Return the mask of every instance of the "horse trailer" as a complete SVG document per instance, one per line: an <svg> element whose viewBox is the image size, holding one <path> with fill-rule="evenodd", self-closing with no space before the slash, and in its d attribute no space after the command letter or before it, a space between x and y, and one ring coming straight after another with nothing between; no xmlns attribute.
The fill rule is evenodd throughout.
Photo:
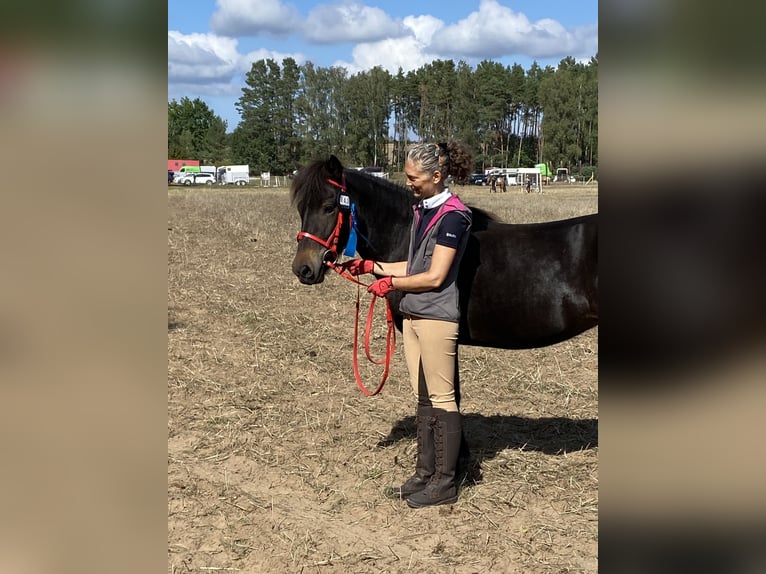
<svg viewBox="0 0 766 574"><path fill-rule="evenodd" d="M250 183L249 169L249 165L232 165L230 166L222 166L218 168L218 183L223 184L245 185Z"/></svg>

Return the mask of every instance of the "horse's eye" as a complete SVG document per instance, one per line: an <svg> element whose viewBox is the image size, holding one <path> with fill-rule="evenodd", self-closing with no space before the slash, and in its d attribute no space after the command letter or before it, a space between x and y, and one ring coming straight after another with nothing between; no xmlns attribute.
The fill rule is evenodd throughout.
<svg viewBox="0 0 766 574"><path fill-rule="evenodd" d="M324 213L326 214L330 214L334 212L336 207L334 204L330 204L332 205L325 205L324 208Z"/></svg>

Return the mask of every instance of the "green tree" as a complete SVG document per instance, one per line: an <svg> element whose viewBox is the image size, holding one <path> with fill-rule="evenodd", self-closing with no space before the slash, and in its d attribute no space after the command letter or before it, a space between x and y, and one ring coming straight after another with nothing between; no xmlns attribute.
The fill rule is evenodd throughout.
<svg viewBox="0 0 766 574"><path fill-rule="evenodd" d="M385 144L388 136L389 119L391 112L391 91L392 79L390 74L379 66L350 77L347 83L347 96L349 116L346 128L348 148L346 154L348 160L355 165L387 165Z"/></svg>
<svg viewBox="0 0 766 574"><path fill-rule="evenodd" d="M582 137L583 141L581 146L583 150L582 163L591 166L598 164L598 55L592 57L588 65L585 70L585 78L583 98L583 111L584 127Z"/></svg>
<svg viewBox="0 0 766 574"><path fill-rule="evenodd" d="M552 77L556 70L550 66L541 69L539 66L534 69L535 76L528 81L529 88L537 90L533 96L536 102L536 106L534 110L533 125L534 132L537 139L536 151L534 163L540 163L544 161L544 154L545 134L543 128L543 122L545 115L545 108L544 99L542 95L544 81ZM555 83L551 82L550 87L555 89Z"/></svg>
<svg viewBox="0 0 766 574"><path fill-rule="evenodd" d="M230 162L230 154L229 139L227 133L227 122L218 116L214 115L207 133L205 141L205 161L213 165L219 165Z"/></svg>
<svg viewBox="0 0 766 574"><path fill-rule="evenodd" d="M246 76L246 86L242 88L242 95L236 103L241 119L232 137L232 153L236 161L249 164L252 172L267 171L277 174L290 173L295 168L300 156L303 139L299 132L299 114L302 108L298 105L302 72L293 58L285 58L281 65L271 58L254 62Z"/></svg>
<svg viewBox="0 0 766 574"><path fill-rule="evenodd" d="M326 157L330 154L344 155L347 148L346 137L346 127L349 115L347 97L348 76L344 67L316 68L309 62L301 66L301 77L295 104L296 132L301 141L301 148L297 163L304 163L309 160Z"/></svg>
<svg viewBox="0 0 766 574"><path fill-rule="evenodd" d="M184 96L180 101L173 100L168 103L168 157L182 159L197 159L205 163L215 163L223 159L226 152L227 141L226 130L227 123L209 108L206 103L198 98L192 100Z"/></svg>
<svg viewBox="0 0 766 574"><path fill-rule="evenodd" d="M275 95L273 115L275 137L274 142L273 162L263 169L284 175L292 172L300 154L300 139L297 132L296 111L295 103L299 93L300 77L300 69L293 58L285 58L282 62L281 74L276 74Z"/></svg>
<svg viewBox="0 0 766 574"><path fill-rule="evenodd" d="M168 147L170 156L225 159L230 162L251 164L253 171L268 170L278 174L288 173L304 162L334 153L348 165L383 165L394 171L403 169L405 151L410 140L433 141L462 140L474 150L477 171L490 166L528 166L543 161L576 170L582 166L598 166L598 59L596 54L587 65L565 57L556 68L533 63L526 72L518 63L508 67L492 61L481 61L473 71L465 62L436 60L406 74L400 69L394 77L380 67L351 75L342 67L319 68L308 62L300 67L289 57L280 64L270 59L253 62L236 106L242 119L231 134L226 135L226 124L200 101L186 98L168 103Z"/></svg>
<svg viewBox="0 0 766 574"><path fill-rule="evenodd" d="M478 102L478 89L471 66L460 60L455 71L455 88L453 96L454 110L452 117L452 133L455 138L463 142L474 151L475 170L483 171L485 166L479 154L481 138L481 131L477 129L479 113Z"/></svg>
<svg viewBox="0 0 766 574"><path fill-rule="evenodd" d="M335 148L337 141L333 136L331 127L333 123L332 110L332 99L333 95L331 70L326 68L315 68L312 62L308 62L301 67L302 81L302 87L295 101L297 135L302 139L303 157L320 157L329 155Z"/></svg>
<svg viewBox="0 0 766 574"><path fill-rule="evenodd" d="M454 61L450 60L436 60L408 75L412 97L416 99L410 113L417 113L417 117L412 126L413 131L424 141L447 140L455 135L454 106L457 77Z"/></svg>
<svg viewBox="0 0 766 574"><path fill-rule="evenodd" d="M275 102L281 71L276 61L269 59L254 62L245 79L246 86L242 88L242 95L236 104L241 117L241 121L232 135L232 153L235 162L249 164L252 171L268 171L273 162L276 144L275 121Z"/></svg>
<svg viewBox="0 0 766 574"><path fill-rule="evenodd" d="M510 81L510 75L509 70L499 63L485 60L479 63L475 72L476 83L479 87L477 102L479 110L479 123L478 128L483 132L482 151L485 161L490 165L504 167L508 165L506 141L507 121L511 101L509 89Z"/></svg>
<svg viewBox="0 0 766 574"><path fill-rule="evenodd" d="M410 127L408 116L408 105L409 99L406 78L401 67L400 67L396 76L392 78L391 90L393 121L394 119L393 150L393 156L394 166L397 171L403 171L404 167L406 149L409 139L409 133Z"/></svg>
<svg viewBox="0 0 766 574"><path fill-rule="evenodd" d="M589 163L593 155L595 131L597 127L597 77L595 60L587 66L577 62L571 56L562 60L554 73L544 78L540 84L539 95L544 111L542 130L544 138L543 156L557 167L566 167L570 170L579 170L585 160Z"/></svg>

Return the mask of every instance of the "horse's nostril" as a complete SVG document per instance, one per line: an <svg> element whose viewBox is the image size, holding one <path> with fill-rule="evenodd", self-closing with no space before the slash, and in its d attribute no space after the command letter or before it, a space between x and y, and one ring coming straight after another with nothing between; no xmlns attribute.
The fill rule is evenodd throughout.
<svg viewBox="0 0 766 574"><path fill-rule="evenodd" d="M308 279L312 277L313 273L311 267L307 265L303 265L300 270L300 276L305 279Z"/></svg>

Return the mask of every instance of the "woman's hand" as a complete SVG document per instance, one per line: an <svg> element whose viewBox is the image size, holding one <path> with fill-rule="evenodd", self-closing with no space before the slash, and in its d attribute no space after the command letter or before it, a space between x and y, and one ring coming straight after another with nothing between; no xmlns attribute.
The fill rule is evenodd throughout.
<svg viewBox="0 0 766 574"><path fill-rule="evenodd" d="M385 297L389 293L395 290L392 284L392 277L389 276L379 279L373 283L368 287L368 292L373 294L379 297Z"/></svg>
<svg viewBox="0 0 766 574"><path fill-rule="evenodd" d="M353 259L340 264L341 269L347 272L353 276L372 273L374 268L374 261L370 260L357 259Z"/></svg>

